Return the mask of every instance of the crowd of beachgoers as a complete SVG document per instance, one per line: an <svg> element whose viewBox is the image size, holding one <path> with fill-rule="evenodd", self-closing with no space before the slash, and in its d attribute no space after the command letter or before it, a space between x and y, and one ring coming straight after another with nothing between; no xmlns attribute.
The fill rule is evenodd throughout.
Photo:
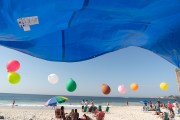
<svg viewBox="0 0 180 120"><path fill-rule="evenodd" d="M57 106L52 106L40 108L34 107L26 107L14 106L14 103L12 107L4 106L0 106L0 119L3 118L7 120L59 120L57 119L64 120L180 120L179 112L180 114L179 103L175 100L172 104L170 101L166 103L164 103L159 100L153 103L154 102L148 101L142 101L142 106L134 106L130 104L126 101L124 105L125 106L110 106L110 103L108 102L104 105L96 105L94 101L90 99L89 103L88 100L82 100L81 105L83 107L69 107L61 105L61 104Z"/></svg>
<svg viewBox="0 0 180 120"><path fill-rule="evenodd" d="M158 99L156 103L153 104L150 100L149 102L147 101L141 101L144 103L143 110L144 111L154 111L154 115L157 115L157 118L159 118L163 120L174 120L175 118L175 116L179 116L180 114L180 108L179 104L175 99L173 103L172 104L169 100L168 103L164 103L159 100L161 99Z"/></svg>
<svg viewBox="0 0 180 120"><path fill-rule="evenodd" d="M107 114L111 111L109 111L110 107L109 106L109 102L107 102L107 105L103 112L102 107L101 105L97 106L94 105L94 101L92 99L90 103L88 103L88 100L82 100L81 104L82 106L82 113L84 113L82 117L79 117L79 112L78 114L77 109L72 109L70 113L66 115L64 112L64 110L63 106L62 107L63 109L58 110L61 111L63 111L63 112L57 115L61 115L60 116L56 116L56 118L63 118L63 120L92 120L90 119L102 120L106 119L105 116L106 112ZM145 112L151 112L152 114L152 115L156 116L157 119L166 120L175 120L175 115L177 118L180 114L180 108L179 104L175 99L173 104L169 100L167 104L160 101L160 99L158 99L156 103L154 103L151 101L145 101L147 100L141 101L143 104L142 111ZM85 113L91 114L91 117L90 117ZM126 103L127 107L128 105L128 100ZM62 117L59 117L61 116L62 114ZM55 109L57 110L59 109Z"/></svg>

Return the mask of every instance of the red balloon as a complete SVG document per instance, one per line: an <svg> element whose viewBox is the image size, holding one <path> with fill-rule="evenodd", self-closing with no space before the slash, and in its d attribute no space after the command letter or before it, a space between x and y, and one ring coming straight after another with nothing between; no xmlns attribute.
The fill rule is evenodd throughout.
<svg viewBox="0 0 180 120"><path fill-rule="evenodd" d="M16 60L12 60L8 62L6 66L8 72L13 72L17 71L20 67L20 63Z"/></svg>

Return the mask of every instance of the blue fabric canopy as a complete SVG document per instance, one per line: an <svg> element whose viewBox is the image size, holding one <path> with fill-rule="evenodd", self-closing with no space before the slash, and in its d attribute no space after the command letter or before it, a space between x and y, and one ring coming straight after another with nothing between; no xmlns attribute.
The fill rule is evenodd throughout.
<svg viewBox="0 0 180 120"><path fill-rule="evenodd" d="M151 51L157 54L178 67L180 67L180 0L0 0L0 45L43 59L54 61L72 62L85 60L93 58L106 53L131 46L137 46ZM31 22L36 18L31 18L34 16L38 18L38 23ZM19 21L20 19L24 19L24 21Z"/></svg>

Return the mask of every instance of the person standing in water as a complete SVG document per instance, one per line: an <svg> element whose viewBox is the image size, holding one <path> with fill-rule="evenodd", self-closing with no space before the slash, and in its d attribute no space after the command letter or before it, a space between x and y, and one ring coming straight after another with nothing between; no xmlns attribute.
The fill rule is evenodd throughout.
<svg viewBox="0 0 180 120"><path fill-rule="evenodd" d="M128 107L128 101L127 99L126 104Z"/></svg>
<svg viewBox="0 0 180 120"><path fill-rule="evenodd" d="M109 106L109 102L107 102L107 108Z"/></svg>
<svg viewBox="0 0 180 120"><path fill-rule="evenodd" d="M14 101L13 99L12 108L14 108L15 103L15 99Z"/></svg>
<svg viewBox="0 0 180 120"><path fill-rule="evenodd" d="M84 110L85 100L83 99L81 102L82 108L82 113Z"/></svg>

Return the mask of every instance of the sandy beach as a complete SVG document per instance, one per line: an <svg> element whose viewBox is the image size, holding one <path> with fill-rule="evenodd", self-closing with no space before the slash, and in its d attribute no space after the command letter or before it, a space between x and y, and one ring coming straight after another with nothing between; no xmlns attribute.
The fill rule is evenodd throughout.
<svg viewBox="0 0 180 120"><path fill-rule="evenodd" d="M49 107L37 108L19 107L12 108L10 107L0 107L0 115L5 117L6 120L55 120L55 112ZM110 108L110 113L106 113L105 115L105 119L103 120L161 120L156 115L152 115L155 113L153 112L143 112L141 106L125 106L117 107L114 106ZM85 113L86 114L94 120L97 118L93 117L93 114L89 113ZM80 107L78 110L80 117L82 117L84 113L82 112L81 111ZM65 112L68 113L70 113L71 108L65 108ZM176 115L175 120L180 120L180 116ZM162 109L162 111L167 111L164 109ZM102 108L103 110L106 108Z"/></svg>

